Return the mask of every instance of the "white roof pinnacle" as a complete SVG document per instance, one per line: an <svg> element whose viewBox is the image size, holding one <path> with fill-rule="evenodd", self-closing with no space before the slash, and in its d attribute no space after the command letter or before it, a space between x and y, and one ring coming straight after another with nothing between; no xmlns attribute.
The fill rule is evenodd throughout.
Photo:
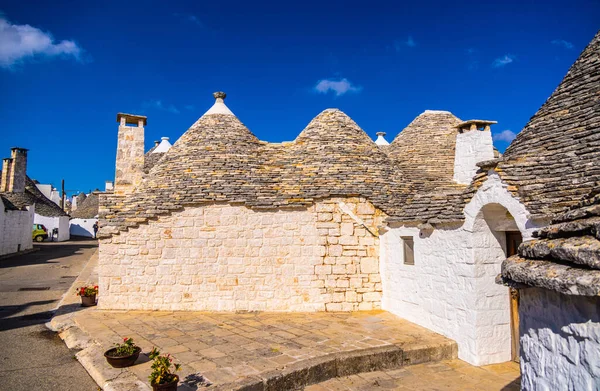
<svg viewBox="0 0 600 391"><path fill-rule="evenodd" d="M169 141L169 137L162 137L161 140L160 144L151 152L154 153L162 153L166 152L170 149L172 145Z"/></svg>
<svg viewBox="0 0 600 391"><path fill-rule="evenodd" d="M216 101L213 105L204 115L219 114L234 115L229 108L225 105L224 100L226 98L226 94L223 92L214 92L213 95Z"/></svg>
<svg viewBox="0 0 600 391"><path fill-rule="evenodd" d="M374 143L377 145L389 145L389 142L383 137L387 134L384 132L377 132L376 135L378 136Z"/></svg>

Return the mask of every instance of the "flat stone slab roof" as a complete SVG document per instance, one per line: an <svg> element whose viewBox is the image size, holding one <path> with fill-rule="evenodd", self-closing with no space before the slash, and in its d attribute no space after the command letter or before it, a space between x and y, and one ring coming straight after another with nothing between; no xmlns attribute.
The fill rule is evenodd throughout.
<svg viewBox="0 0 600 391"><path fill-rule="evenodd" d="M155 346L163 353L169 353L183 366L179 377L212 384L208 389L235 389L243 383L255 381L267 383L270 378L292 373L310 367L320 366L333 372L333 376L351 374L369 370L355 357L364 356L374 365L395 366L457 357L456 342L383 311L344 313L250 313L162 312L140 311L122 312L91 309L76 313L74 322L106 350L125 337L132 337L146 354ZM147 382L151 363L142 358L135 366L128 368L143 382Z"/></svg>

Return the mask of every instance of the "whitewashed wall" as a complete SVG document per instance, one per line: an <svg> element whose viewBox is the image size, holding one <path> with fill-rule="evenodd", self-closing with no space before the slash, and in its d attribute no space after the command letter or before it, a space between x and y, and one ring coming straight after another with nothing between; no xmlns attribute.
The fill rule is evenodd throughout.
<svg viewBox="0 0 600 391"><path fill-rule="evenodd" d="M389 228L381 237L381 273L383 281L383 291L382 308L410 321L421 325L455 340L459 346L459 357L475 366L510 360L510 336L507 288L495 284L494 279L500 271L501 261L505 258L500 235L495 235L487 224L482 224L482 207L500 205L508 210L514 219L511 224L520 231L526 241L537 226L527 219L527 212L523 205L513 198L496 174L490 171L489 177L465 208L465 222L460 226L441 226L430 232L422 232L415 227L403 227ZM412 236L414 241L414 265L405 265L401 236Z"/></svg>
<svg viewBox="0 0 600 391"><path fill-rule="evenodd" d="M72 235L88 237L93 238L94 234L93 225L99 220L95 218L87 219L74 218L70 220L70 234Z"/></svg>
<svg viewBox="0 0 600 391"><path fill-rule="evenodd" d="M479 168L476 165L476 163L493 159L494 155L493 143L491 131L472 130L457 134L455 150L454 179L457 183L466 184L470 184L473 177Z"/></svg>
<svg viewBox="0 0 600 391"><path fill-rule="evenodd" d="M533 391L542 390L591 391L600 390L600 298L592 297L565 295L553 291L537 288L520 289L520 291L521 369L522 378L521 383L522 390Z"/></svg>
<svg viewBox="0 0 600 391"><path fill-rule="evenodd" d="M59 230L58 241L66 241L70 239L69 224L69 216L52 217L48 217L35 214L34 221L35 224L43 224L48 230L49 239L50 238L53 228L58 228Z"/></svg>
<svg viewBox="0 0 600 391"><path fill-rule="evenodd" d="M17 252L20 248L21 251L33 248L32 239L32 230L34 211L34 206L30 206L27 211L4 210L4 203L0 199L0 255L3 255Z"/></svg>

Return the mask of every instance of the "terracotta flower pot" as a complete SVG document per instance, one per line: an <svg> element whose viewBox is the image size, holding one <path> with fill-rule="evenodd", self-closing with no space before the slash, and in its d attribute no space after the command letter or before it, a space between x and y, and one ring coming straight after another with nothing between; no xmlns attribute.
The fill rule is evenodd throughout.
<svg viewBox="0 0 600 391"><path fill-rule="evenodd" d="M179 379L180 378L176 375L175 374L175 379L170 383L161 384L155 385L157 384L151 384L152 386L153 391L176 391Z"/></svg>
<svg viewBox="0 0 600 391"><path fill-rule="evenodd" d="M96 295L92 295L94 296L81 296L81 306L86 307L95 306L96 304Z"/></svg>
<svg viewBox="0 0 600 391"><path fill-rule="evenodd" d="M117 348L112 348L108 350L104 353L104 356L110 365L115 368L122 368L132 366L138 358L142 348L136 347L134 353L128 356L115 356Z"/></svg>

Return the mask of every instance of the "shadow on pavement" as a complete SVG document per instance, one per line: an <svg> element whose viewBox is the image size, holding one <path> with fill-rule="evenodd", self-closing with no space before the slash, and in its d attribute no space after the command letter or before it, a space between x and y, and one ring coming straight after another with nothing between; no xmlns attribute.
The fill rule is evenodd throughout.
<svg viewBox="0 0 600 391"><path fill-rule="evenodd" d="M501 391L517 391L521 390L521 385L520 387L521 380L521 376L518 377L518 378L514 380L510 383L503 387Z"/></svg>
<svg viewBox="0 0 600 391"><path fill-rule="evenodd" d="M47 305L57 301L55 300L44 300L42 301L36 301L20 305L4 306L0 307L0 331L6 331L46 323L54 316L55 312L60 312L61 314L65 314L79 311L84 308L78 303L67 304L62 306L55 310L48 310L27 314L20 316L12 316L24 311L26 309L33 306Z"/></svg>
<svg viewBox="0 0 600 391"><path fill-rule="evenodd" d="M91 239L86 241L52 242L39 244L33 247L39 248L39 251L0 260L0 268L7 268L32 265L37 264L45 264L58 263L53 260L71 256L79 252L81 249L94 248L98 247L97 242L93 242Z"/></svg>

